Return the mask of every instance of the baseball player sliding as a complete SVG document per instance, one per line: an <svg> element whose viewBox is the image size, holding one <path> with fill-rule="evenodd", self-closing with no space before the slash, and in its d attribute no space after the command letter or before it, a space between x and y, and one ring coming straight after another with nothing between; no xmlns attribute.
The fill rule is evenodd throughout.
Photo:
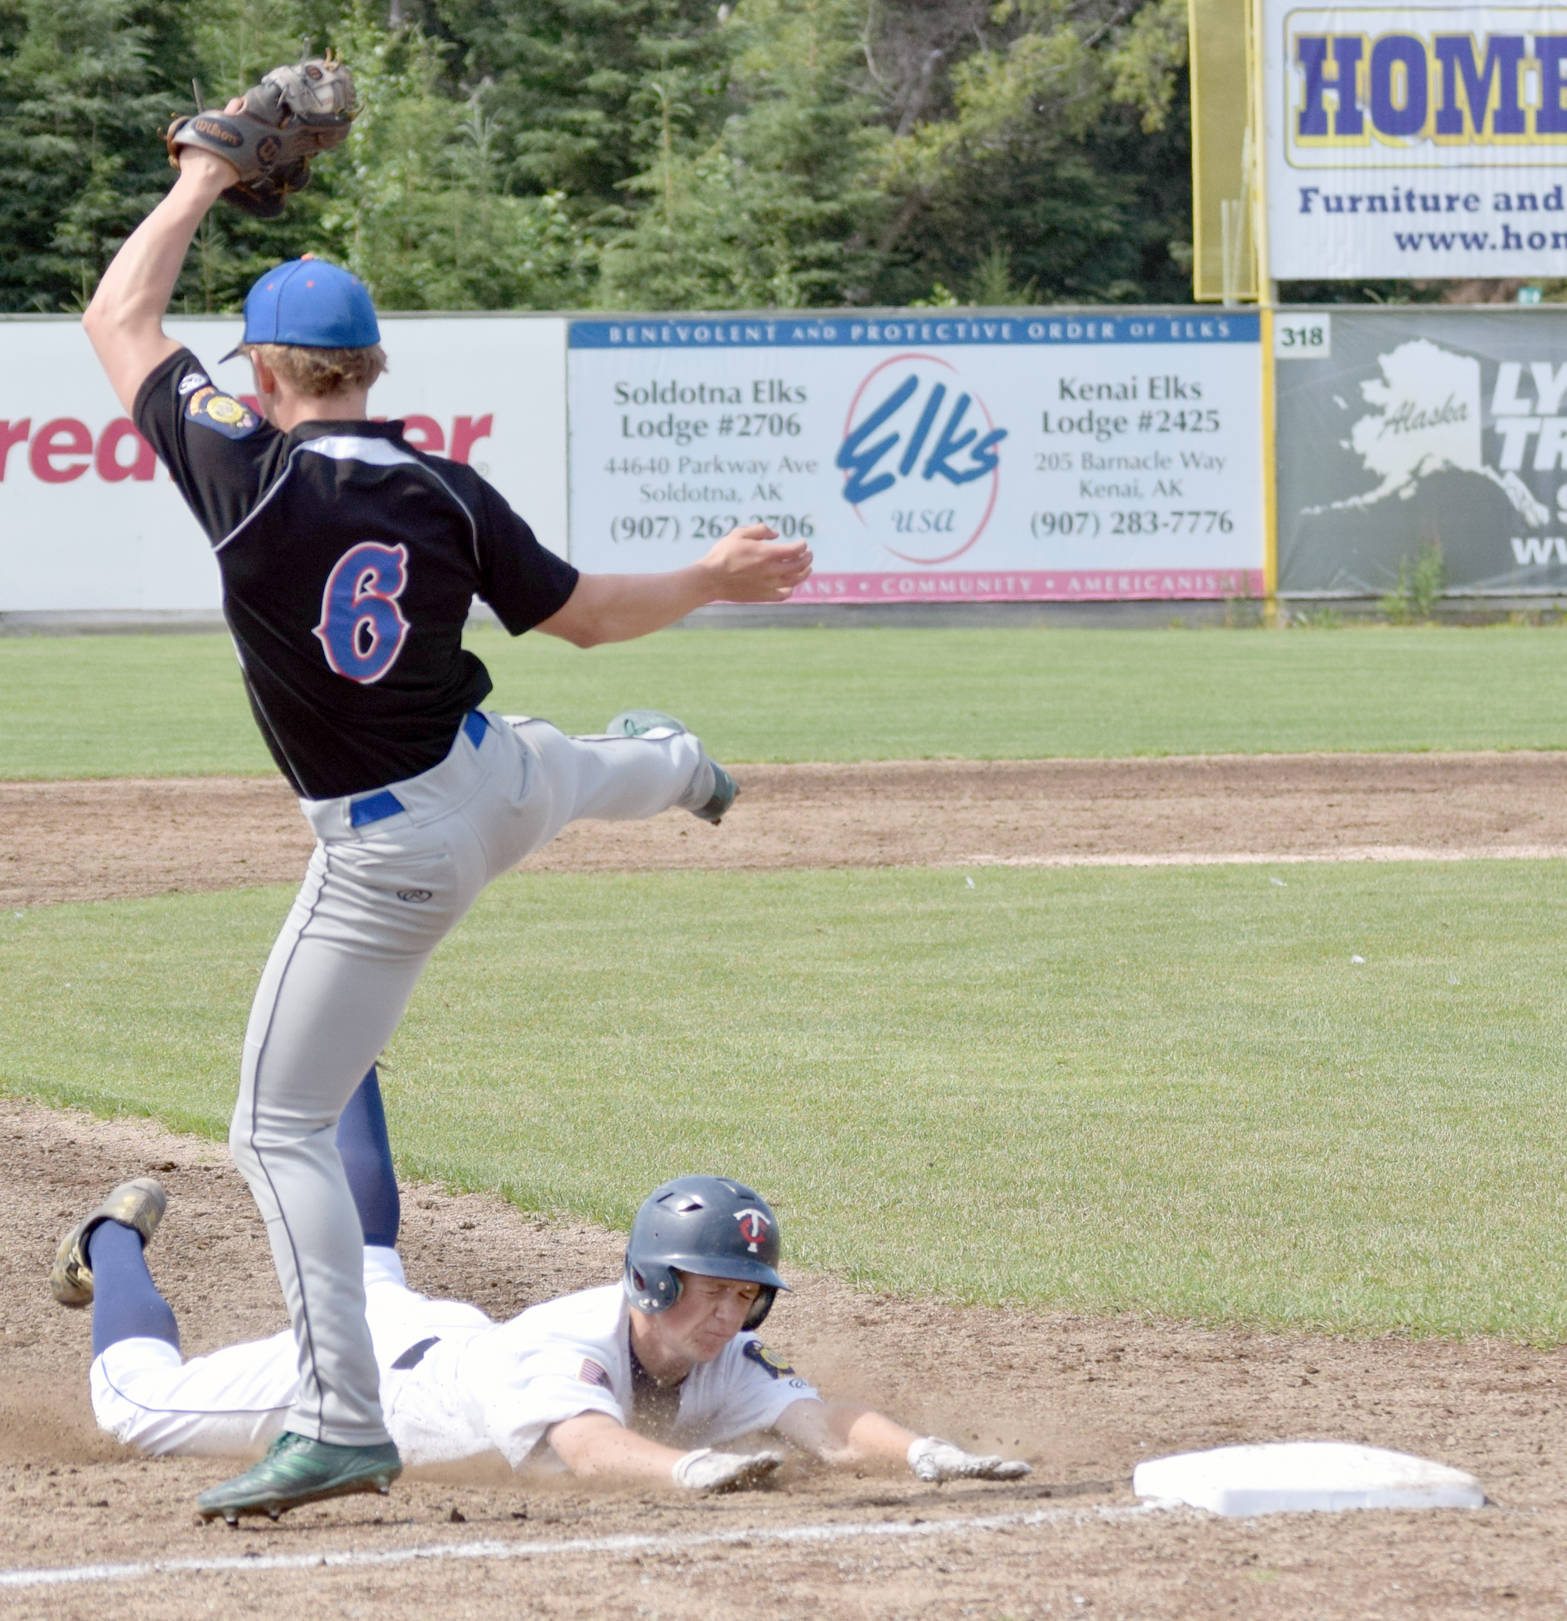
<svg viewBox="0 0 1567 1621"><path fill-rule="evenodd" d="M572 1472L717 1492L753 1486L783 1462L779 1450L716 1450L737 1438L769 1431L827 1463L905 1463L921 1480L1014 1479L1030 1472L1024 1461L975 1455L937 1437L922 1437L863 1405L825 1402L810 1384L765 1347L757 1333L781 1288L779 1223L766 1202L744 1184L710 1175L668 1181L643 1201L630 1230L622 1281L553 1299L498 1325L474 1305L430 1299L408 1288L395 1247L400 1208L377 1082L373 1070L342 1114L336 1131L361 1227L368 1321L381 1377L385 1418L401 1457L410 1464L443 1463L498 1452L515 1468L551 1455ZM99 1425L123 1442L154 1454L243 1454L278 1438L297 1401L300 1374L290 1332L182 1362L175 1318L150 1278L142 1251L166 1208L160 1185L146 1178L124 1184L63 1238L51 1280L56 1296L93 1307L92 1403ZM203 1504L207 1518L278 1512L308 1498L280 1487L273 1492L238 1492Z"/></svg>
<svg viewBox="0 0 1567 1621"><path fill-rule="evenodd" d="M493 684L460 635L476 594L514 635L535 628L583 647L646 635L715 600L782 601L810 573L810 551L759 525L736 528L693 565L655 576L585 576L545 548L496 491L469 468L411 448L399 423L370 421L366 395L386 364L369 292L347 271L307 258L267 271L248 293L241 345L252 366L260 415L216 386L195 356L165 335L161 321L192 237L220 194L259 214L277 213L316 153L347 136L353 86L341 65L319 60L276 71L243 98L176 124L168 136L179 178L109 264L83 322L115 392L158 453L214 546L225 608L256 722L318 838L307 876L268 961L247 1028L230 1146L263 1214L297 1342L297 1384L278 1444L253 1470L200 1499L203 1508L287 1503L386 1484L400 1469L382 1414L354 1206L332 1138L340 1111L395 1029L427 958L484 887L577 818L641 819L677 806L715 824L733 802L737 785L677 722L641 711L617 717L606 736L572 739L539 720L509 721L480 707Z"/></svg>

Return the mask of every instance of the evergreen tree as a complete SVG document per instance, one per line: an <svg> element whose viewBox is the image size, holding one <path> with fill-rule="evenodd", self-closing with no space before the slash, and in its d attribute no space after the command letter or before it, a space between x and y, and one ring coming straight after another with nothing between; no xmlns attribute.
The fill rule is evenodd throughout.
<svg viewBox="0 0 1567 1621"><path fill-rule="evenodd" d="M482 85L494 127L502 188L515 194L557 192L569 198L574 212L586 220L620 222L637 201L627 184L644 165L657 112L646 94L648 79L660 75L677 86L691 130L714 132L726 114L727 47L718 15L728 9L706 0L513 0L501 7L488 0L423 0L404 9L420 16L430 30L454 42L452 92L465 96Z"/></svg>
<svg viewBox="0 0 1567 1621"><path fill-rule="evenodd" d="M278 64L320 54L335 44L343 6L323 0L205 0L189 14L190 36L196 59L195 83L183 86L179 111L189 112L198 98L204 106L221 106ZM337 161L335 153L314 167L311 186L290 199L283 218L264 222L223 203L214 208L202 223L176 289L173 306L185 314L238 309L251 283L270 266L308 251L331 256L334 245L320 222L330 196L321 179Z"/></svg>
<svg viewBox="0 0 1567 1621"><path fill-rule="evenodd" d="M506 0L204 0L200 9L133 0L0 0L0 152L14 181L0 197L0 309L79 309L113 251L171 180L157 131L190 107L193 77L205 103L221 103L277 63L334 47L355 67L363 111L344 147L325 156L282 220L266 223L221 206L204 222L174 296L177 310L233 309L265 265L310 250L353 265L387 308L713 307L1185 298L1189 231L1183 11L1179 0Z"/></svg>
<svg viewBox="0 0 1567 1621"><path fill-rule="evenodd" d="M783 306L864 302L874 261L871 249L894 202L878 181L888 137L869 89L863 45L866 8L862 0L751 0L745 11L747 40L736 75L748 116L731 124L729 146L733 153L750 285L768 294L766 302Z"/></svg>
<svg viewBox="0 0 1567 1621"><path fill-rule="evenodd" d="M2 0L0 11L0 163L11 180L0 193L0 310L66 311L83 308L108 257L165 190L170 174L159 134L182 98L174 86L191 75L192 56L170 7L141 0Z"/></svg>
<svg viewBox="0 0 1567 1621"><path fill-rule="evenodd" d="M1149 0L1140 6L1102 0L1003 0L991 7L961 53L942 51L939 77L946 81L925 99L938 115L906 120L884 181L900 198L900 207L882 241L876 294L887 303L918 298L933 278L952 288L970 282L995 247L1005 246L1015 273L1046 301L1185 298L1189 285L1180 259L1190 238L1189 163L1185 113L1185 10L1178 0Z"/></svg>
<svg viewBox="0 0 1567 1621"><path fill-rule="evenodd" d="M730 85L737 111L710 142L688 132L677 141L667 75L652 77L646 88L661 114L652 160L633 181L648 199L632 226L611 239L603 259L603 297L618 306L792 307L862 301L873 241L891 202L874 181L886 138L863 80L863 0L750 0L728 25L733 66Z"/></svg>
<svg viewBox="0 0 1567 1621"><path fill-rule="evenodd" d="M363 277L382 306L391 309L544 308L579 305L585 298L585 250L558 194L517 197L500 189L497 127L481 89L459 102L443 92L443 49L415 25L386 29L362 0L343 15L336 30L345 59L353 64L361 109L343 151L328 157L321 174L322 209L318 221L325 250Z"/></svg>

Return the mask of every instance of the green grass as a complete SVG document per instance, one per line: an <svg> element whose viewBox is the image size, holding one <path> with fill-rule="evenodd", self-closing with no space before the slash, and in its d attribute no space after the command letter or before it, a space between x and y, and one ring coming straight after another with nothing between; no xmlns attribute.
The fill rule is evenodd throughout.
<svg viewBox="0 0 1567 1621"><path fill-rule="evenodd" d="M571 731L592 731L620 707L653 706L681 715L721 757L737 760L1095 757L1170 754L1567 747L1567 639L1552 629L1369 628L1323 632L1005 629L675 630L639 642L581 652L545 637L512 638L482 627L469 640L496 677L495 708L547 716ZM0 638L0 776L11 778L267 772L272 768L250 718L228 639L217 635Z"/></svg>
<svg viewBox="0 0 1567 1621"><path fill-rule="evenodd" d="M1029 869L526 877L497 884L435 957L387 1060L389 1107L402 1170L623 1226L646 1188L667 1175L712 1167L752 1178L783 1210L788 1258L878 1289L1037 1306L1343 1331L1484 1332L1549 1343L1567 1342L1567 1185L1560 1170L1567 1108L1561 1084L1562 960L1567 941L1563 862L1512 862L1162 869ZM0 1088L106 1112L149 1112L178 1127L223 1133L248 997L290 895L275 889L0 914Z"/></svg>

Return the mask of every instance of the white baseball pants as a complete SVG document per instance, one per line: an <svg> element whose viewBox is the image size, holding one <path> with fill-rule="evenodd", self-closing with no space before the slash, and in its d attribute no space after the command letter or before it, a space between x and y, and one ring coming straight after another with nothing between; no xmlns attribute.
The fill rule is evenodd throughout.
<svg viewBox="0 0 1567 1621"><path fill-rule="evenodd" d="M575 819L642 820L671 807L699 808L713 793L712 767L694 735L661 733L639 738L569 737L543 721L473 712L440 765L375 793L301 804L318 840L303 884L269 957L247 1027L240 1091L229 1134L232 1153L263 1214L297 1345L297 1386L285 1428L312 1438L354 1446L387 1440L379 1402L377 1367L365 1316L360 1225L334 1139L338 1114L393 1034L429 955L491 879L510 869Z"/></svg>
<svg viewBox="0 0 1567 1621"><path fill-rule="evenodd" d="M138 1337L112 1343L94 1361L88 1378L94 1414L100 1428L143 1453L159 1455L248 1457L260 1453L286 1426L298 1390L297 1361L291 1330L264 1339L232 1345L185 1362L175 1346L161 1339ZM368 1248L363 1252L366 1316L378 1363L387 1382L389 1411L395 1405L398 1382L407 1376L394 1370L396 1359L425 1337L466 1337L493 1324L479 1308L456 1301L430 1299L407 1288L399 1258L391 1249Z"/></svg>

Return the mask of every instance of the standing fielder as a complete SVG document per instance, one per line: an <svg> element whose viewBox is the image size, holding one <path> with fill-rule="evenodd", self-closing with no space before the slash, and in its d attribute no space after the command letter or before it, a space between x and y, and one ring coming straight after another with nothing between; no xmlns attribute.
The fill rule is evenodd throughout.
<svg viewBox="0 0 1567 1621"><path fill-rule="evenodd" d="M280 71L221 113L203 113L170 137L179 179L110 263L83 322L115 392L158 453L214 545L225 608L256 722L318 838L303 886L271 954L248 1023L230 1147L262 1212L295 1334L298 1379L283 1438L250 1472L201 1496L202 1508L301 1502L328 1493L385 1488L401 1465L382 1418L375 1353L365 1311L360 1231L332 1134L342 1108L392 1034L428 956L486 885L578 818L643 819L675 806L717 823L738 789L679 723L639 710L616 718L607 737L569 738L539 720L509 721L478 708L493 684L460 635L476 594L514 635L536 628L583 647L645 635L714 600L782 601L810 571L810 552L758 524L731 531L696 565L655 576L587 576L548 551L494 489L467 467L410 448L399 424L368 421L367 392L386 364L369 292L349 273L317 260L295 260L261 276L246 299L242 351L251 359L261 416L214 386L195 357L163 333L162 318L197 226L225 190L256 212L276 212L314 149L346 135L348 113L290 111L279 95L351 102L345 71L328 61ZM292 147L246 111L261 90L260 106L290 138L302 127L316 147ZM256 150L286 164L275 181L251 175Z"/></svg>
<svg viewBox="0 0 1567 1621"><path fill-rule="evenodd" d="M972 1454L938 1437L922 1437L863 1405L828 1402L756 1337L779 1289L780 1230L770 1206L748 1186L714 1176L688 1176L666 1183L645 1199L632 1225L621 1282L562 1296L497 1325L474 1305L430 1299L407 1288L395 1246L400 1207L374 1071L341 1114L337 1137L362 1226L368 1318L381 1373L386 1420L406 1462L443 1463L499 1452L515 1469L551 1454L573 1472L715 1492L754 1486L782 1463L778 1450L715 1451L716 1446L768 1430L830 1464L905 1463L920 1480L1015 1479L1030 1472L1026 1462ZM51 1281L57 1295L93 1305L92 1404L100 1427L143 1452L158 1454L244 1453L277 1435L293 1402L297 1378L290 1333L182 1361L175 1318L148 1274L142 1248L161 1220L166 1200L156 1181L124 1183L63 1238ZM242 1512L276 1514L305 1498L276 1491L204 1506L203 1514L235 1523Z"/></svg>

